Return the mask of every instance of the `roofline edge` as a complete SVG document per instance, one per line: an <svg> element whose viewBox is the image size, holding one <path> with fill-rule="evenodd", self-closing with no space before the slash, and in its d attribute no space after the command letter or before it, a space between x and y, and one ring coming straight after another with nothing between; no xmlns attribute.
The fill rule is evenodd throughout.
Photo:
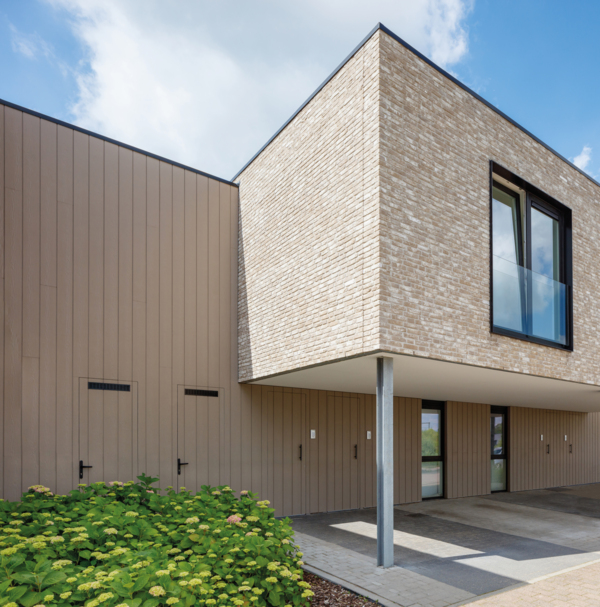
<svg viewBox="0 0 600 607"><path fill-rule="evenodd" d="M370 32L336 68L292 115L258 151L234 176L231 181L234 182L247 167L251 164L309 103L334 77L376 32L380 30L402 45L408 50L455 84L492 110L546 149L600 188L600 182L572 162L507 115L502 111L428 58L381 23L378 23Z"/></svg>
<svg viewBox="0 0 600 607"><path fill-rule="evenodd" d="M238 184L233 182L180 163L110 138L75 125L52 117L2 99L0 99L0 104L10 108L39 118L93 137L129 150L152 158L195 173L226 184L238 187Z"/></svg>

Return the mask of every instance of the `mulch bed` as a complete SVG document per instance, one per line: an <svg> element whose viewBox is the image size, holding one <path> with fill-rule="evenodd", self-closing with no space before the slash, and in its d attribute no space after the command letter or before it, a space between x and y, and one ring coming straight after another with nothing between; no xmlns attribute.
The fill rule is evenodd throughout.
<svg viewBox="0 0 600 607"><path fill-rule="evenodd" d="M314 593L311 602L311 607L376 607L377 604L364 597L355 594L335 584L306 571L304 573L304 580L311 584L311 589Z"/></svg>

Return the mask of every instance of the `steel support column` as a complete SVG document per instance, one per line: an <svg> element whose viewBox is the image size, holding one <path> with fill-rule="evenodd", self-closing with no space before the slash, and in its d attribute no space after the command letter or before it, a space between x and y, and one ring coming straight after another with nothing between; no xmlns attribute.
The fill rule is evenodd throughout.
<svg viewBox="0 0 600 607"><path fill-rule="evenodd" d="M377 565L385 568L393 566L394 560L393 527L394 523L393 484L393 359L389 357L382 357L377 359L377 395L376 412L377 420L376 424L377 480Z"/></svg>

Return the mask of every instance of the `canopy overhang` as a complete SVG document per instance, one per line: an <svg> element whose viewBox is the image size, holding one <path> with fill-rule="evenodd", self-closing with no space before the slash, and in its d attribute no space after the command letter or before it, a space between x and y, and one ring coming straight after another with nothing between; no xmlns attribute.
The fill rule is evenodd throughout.
<svg viewBox="0 0 600 607"><path fill-rule="evenodd" d="M255 380L251 383L289 387L371 394L376 393L376 358L383 356L394 358L394 396L445 401L470 402L494 405L527 407L579 412L600 412L600 385L580 383L510 371L486 368L465 364L415 356L376 352L287 372Z"/></svg>

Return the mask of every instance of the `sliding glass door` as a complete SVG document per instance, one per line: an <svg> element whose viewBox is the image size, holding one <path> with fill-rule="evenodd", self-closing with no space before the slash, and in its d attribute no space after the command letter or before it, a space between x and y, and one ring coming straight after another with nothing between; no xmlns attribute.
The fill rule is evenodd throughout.
<svg viewBox="0 0 600 607"><path fill-rule="evenodd" d="M444 467L444 446L443 442L444 408L444 403L439 401L431 401L423 400L422 405L422 432L421 436L422 444L422 499L444 497L443 481Z"/></svg>

